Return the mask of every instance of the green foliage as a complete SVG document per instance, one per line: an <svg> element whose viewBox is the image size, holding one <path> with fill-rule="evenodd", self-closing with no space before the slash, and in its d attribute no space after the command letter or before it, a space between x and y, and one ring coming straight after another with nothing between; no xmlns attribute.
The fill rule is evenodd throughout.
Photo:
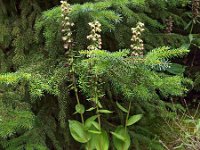
<svg viewBox="0 0 200 150"><path fill-rule="evenodd" d="M140 105L140 113L144 113L145 111L152 112L152 115L157 116L153 112L158 110L163 113L166 112L166 104L161 105L153 108L152 104L153 106L156 98L159 102L160 93L162 96L162 98L172 96L180 96L184 94L187 90L185 82L189 82L181 76L176 76L164 74L163 70L159 71L155 70L153 66L159 65L164 66L160 60L164 59L168 59L173 57L182 56L189 51L185 49L178 49L170 50L165 47L154 50L148 53L144 58L136 57L129 56L129 50L124 50L117 52L110 52L103 50L97 50L81 51L80 54L88 56L76 65L79 82L79 86L82 91L87 95L89 100L96 102L97 113L102 111L97 109L102 107L100 100L102 99L102 95L105 95L107 89L105 89L106 83L115 90L114 93L119 93L124 95L124 100L128 100L134 103L135 106ZM122 111L127 113L126 121L124 131L129 126L135 123L141 119L142 115L134 115L129 118L130 109L131 107L129 105L129 111L120 104L118 102L117 105ZM123 140L128 133L121 135L121 133L116 132L112 132L114 139L114 145L121 144L115 147L124 147L124 141L128 140ZM169 66L171 62L167 61L165 65ZM125 149L128 149L131 143L127 144ZM103 110L104 113L111 113L107 110ZM112 114L108 115L112 118ZM121 141L116 142L116 139ZM104 118L102 114L101 118ZM159 93L157 92L159 89Z"/></svg>
<svg viewBox="0 0 200 150"><path fill-rule="evenodd" d="M175 76L165 75L160 72L153 72L149 66L159 65L163 66L162 62L160 60L174 56L178 56L177 55L179 51L180 56L187 52L187 50L163 50L163 55L161 55L160 48L151 52L144 57L144 59L139 59L129 58L123 57L126 56L128 51L124 51L111 53L106 51L96 50L87 52L87 56L91 56L87 61L83 60L80 64L80 70L78 70L80 87L83 91L90 95L94 92L90 89L88 89L89 85L87 86L89 79L85 79L88 75L87 76L88 71L83 71L94 63L93 69L90 71L92 74L96 73L102 78L103 78L105 83L111 83L113 89L115 89L117 93L123 93L125 97L129 99L140 100L149 100L155 98L157 98L156 89L160 89L160 90L165 96L172 95L181 95L185 90L182 83L184 79L179 76ZM165 65L170 62L166 62ZM171 88L168 90L166 89ZM146 65L146 67L143 66ZM129 76L126 75L129 74Z"/></svg>
<svg viewBox="0 0 200 150"><path fill-rule="evenodd" d="M116 149L119 150L123 150L121 149L125 150L128 150L130 146L131 142L130 137L127 131L124 127L119 126L113 134L113 142L115 146Z"/></svg>
<svg viewBox="0 0 200 150"><path fill-rule="evenodd" d="M0 126L1 124L0 136L4 138L11 136L15 133L16 130L28 130L32 128L33 126L33 122L34 118L33 113L32 115L30 111L21 111L17 110L13 111L11 110L7 110L7 112L5 112L1 113L1 121ZM15 118L14 120L12 119ZM0 111L2 112L2 110Z"/></svg>
<svg viewBox="0 0 200 150"><path fill-rule="evenodd" d="M134 124L139 121L142 117L142 114L137 114L139 115L134 115L130 117L127 121L127 122L126 126L130 126Z"/></svg>
<svg viewBox="0 0 200 150"><path fill-rule="evenodd" d="M162 48L158 48L153 50L149 53L146 55L145 64L148 65L160 65L160 67L164 66L166 62L163 62L163 61L171 58L172 57L183 56L189 52L187 49L182 49L182 48L170 50L168 47L160 47Z"/></svg>
<svg viewBox="0 0 200 150"><path fill-rule="evenodd" d="M120 0L116 1L110 0L100 0L102 1L88 2L82 4L78 4L72 5L72 10L69 16L76 25L75 38L74 36L75 41L80 41L76 45L77 49L86 49L86 37L88 32L89 32L88 28L87 23L93 20L98 20L102 25L102 31L108 36L103 37L106 41L109 37L114 40L109 44L105 42L104 46L112 50L115 50L119 48L127 48L127 45L130 45L130 28L134 25L139 21L144 22L148 30L147 31L144 36L144 41L146 42L146 46L148 50L160 46L166 46L170 45L173 47L180 47L184 43L188 42L187 36L182 35L173 33L174 34L164 34L158 30L163 30L165 27L164 22L166 18L173 15L175 22L175 26L183 28L187 23L186 15L180 18L183 10L176 8L186 6L189 2L189 0L181 1L162 1L158 0L154 1L134 1ZM43 15L36 23L36 29L38 33L44 28L43 34L46 39L45 43L48 48L48 50L57 48L60 51L59 45L61 45L59 40L60 32L60 21L61 12L59 6L43 13ZM112 37L108 35L110 33L112 33ZM177 14L173 13L176 12Z"/></svg>
<svg viewBox="0 0 200 150"><path fill-rule="evenodd" d="M199 109L195 109L197 110L188 110L190 111L180 113L180 112L175 115L174 118L169 121L164 119L165 125L159 129L163 131L166 133L161 134L161 136L163 143L167 148L171 148L171 144L168 143L173 143L174 147L175 147L178 149L192 149L196 150L199 149L199 133L200 133L198 129L199 123ZM168 128L169 127L170 127L169 130L164 130ZM178 138L180 139L178 140L174 140Z"/></svg>
<svg viewBox="0 0 200 150"><path fill-rule="evenodd" d="M178 30L185 28L192 12L188 12L189 0L181 0L177 1L171 0L117 0L73 1L72 10L69 16L71 20L76 25L72 28L74 43L73 49L63 49L62 35L61 31L62 13L57 0L49 1L41 1L35 0L31 1L23 0L19 2L15 0L10 1L0 0L0 142L0 149L12 150L31 149L37 150L54 149L80 149L73 142L72 137L77 141L84 144L86 149L108 150L111 146L120 149L139 149L140 145L145 145L144 148L159 149L163 148L155 137L155 133L151 133L151 124L161 117L172 118L175 111L182 109L179 105L173 106L169 103L161 100L184 95L188 90L188 85L192 84L191 80L183 77L184 69L171 63L169 59L185 56L189 51L181 46L188 43L199 44L198 35L194 35L192 39L187 37L188 29L181 35ZM144 22L146 28L143 36L146 56L140 57L131 57L129 48L131 35L131 28L139 21ZM98 20L102 25L102 38L104 50L85 50L89 43L86 38L89 32L88 22ZM164 34L165 21L170 15L174 21L174 33ZM197 77L194 84L197 90L199 78ZM108 137L112 133L113 141ZM88 119L84 120L87 115Z"/></svg>
<svg viewBox="0 0 200 150"><path fill-rule="evenodd" d="M70 121L69 119L69 126L72 137L77 141L81 143L85 143L89 141L90 139L90 138L87 133L87 131L85 131L84 127L80 122L76 121Z"/></svg>
<svg viewBox="0 0 200 150"><path fill-rule="evenodd" d="M99 133L95 134L97 133L92 134L92 137L88 144L87 143L86 149L90 149L103 150L108 150L109 148L109 138L107 132L106 133L103 129L101 132L102 133Z"/></svg>
<svg viewBox="0 0 200 150"><path fill-rule="evenodd" d="M55 130L57 127L55 118L53 118L51 113L55 113L59 116L55 117L60 120L61 126L66 132L66 125L62 125L66 118L67 104L68 98L66 93L65 88L60 89L60 87L66 79L65 75L66 71L65 67L55 67L56 62L53 62L53 60L48 60L41 59L43 60L38 62L31 65L29 64L25 64L30 67L25 67L21 68L18 72L2 74L0 78L0 86L3 91L2 92L0 97L1 107L1 115L2 120L1 125L1 137L4 138L3 144L6 149L12 149L14 146L20 149L24 147L29 147L37 149L48 149L45 143L46 137L50 138L52 142L58 148L56 149L61 149L56 137ZM49 97L44 98L46 94L56 95L58 98L55 100ZM59 106L54 110L52 110L57 100L59 102ZM5 142L5 141L8 136L11 139L9 141ZM15 135L17 132L20 136L16 138ZM62 99L58 96L63 95ZM48 102L48 105L44 104ZM6 107L9 108L7 111ZM49 68L50 64L52 66Z"/></svg>

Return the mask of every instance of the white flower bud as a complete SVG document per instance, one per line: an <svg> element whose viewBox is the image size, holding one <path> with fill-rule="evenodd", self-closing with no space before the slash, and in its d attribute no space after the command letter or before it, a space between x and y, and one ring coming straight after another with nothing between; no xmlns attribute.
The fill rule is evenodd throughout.
<svg viewBox="0 0 200 150"><path fill-rule="evenodd" d="M67 39L68 38L64 36L63 38L62 36L63 41L66 41Z"/></svg>

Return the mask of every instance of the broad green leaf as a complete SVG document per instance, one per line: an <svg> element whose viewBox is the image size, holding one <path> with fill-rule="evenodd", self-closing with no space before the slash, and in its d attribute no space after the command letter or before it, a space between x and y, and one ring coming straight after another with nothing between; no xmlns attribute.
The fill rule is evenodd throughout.
<svg viewBox="0 0 200 150"><path fill-rule="evenodd" d="M90 139L90 137L88 133L84 128L83 124L80 123L80 122L73 120L69 120L69 126L70 132L73 138L77 141L81 143L87 143Z"/></svg>
<svg viewBox="0 0 200 150"><path fill-rule="evenodd" d="M129 126L134 124L139 121L142 117L144 115L141 114L137 114L139 115L134 115L129 118L126 125Z"/></svg>
<svg viewBox="0 0 200 150"><path fill-rule="evenodd" d="M121 105L117 102L116 103L118 108L123 111L123 112L128 113L128 110L126 109Z"/></svg>
<svg viewBox="0 0 200 150"><path fill-rule="evenodd" d="M93 122L97 119L99 115L94 115L96 116L93 116L89 118L85 121L85 128L88 129L92 126Z"/></svg>
<svg viewBox="0 0 200 150"><path fill-rule="evenodd" d="M107 133L105 132L107 131L102 130L100 134L92 133L91 132L91 137L90 141L86 144L86 149L89 150L95 150L93 149L98 150L108 150L109 148L109 138Z"/></svg>
<svg viewBox="0 0 200 150"><path fill-rule="evenodd" d="M98 110L99 113L103 113L107 114L114 113L112 111L106 110Z"/></svg>
<svg viewBox="0 0 200 150"><path fill-rule="evenodd" d="M95 146L97 150L108 150L109 148L109 139L108 135L106 131L102 130L102 133L98 135L97 136L97 140Z"/></svg>
<svg viewBox="0 0 200 150"><path fill-rule="evenodd" d="M118 126L114 133L116 134L114 135L113 133L113 141L114 145L117 150L128 150L130 146L131 143L130 136L128 133L128 130L126 129L122 126ZM123 140L118 137L123 137L124 140Z"/></svg>
<svg viewBox="0 0 200 150"><path fill-rule="evenodd" d="M75 107L76 113L83 114L85 111L85 109L84 105L80 104L77 104Z"/></svg>

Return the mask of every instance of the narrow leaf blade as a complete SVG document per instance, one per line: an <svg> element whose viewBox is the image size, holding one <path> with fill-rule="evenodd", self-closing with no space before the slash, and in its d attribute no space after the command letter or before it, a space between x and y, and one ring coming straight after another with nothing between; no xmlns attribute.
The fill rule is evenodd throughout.
<svg viewBox="0 0 200 150"><path fill-rule="evenodd" d="M107 110L105 110L101 109L103 110L98 110L99 114L100 113L110 114L114 112Z"/></svg>
<svg viewBox="0 0 200 150"><path fill-rule="evenodd" d="M118 108L123 111L123 112L128 113L128 110L123 107L122 105L117 102L116 103Z"/></svg>
<svg viewBox="0 0 200 150"><path fill-rule="evenodd" d="M129 126L134 124L139 121L142 117L144 115L141 114L137 114L139 115L134 115L129 118L126 125Z"/></svg>

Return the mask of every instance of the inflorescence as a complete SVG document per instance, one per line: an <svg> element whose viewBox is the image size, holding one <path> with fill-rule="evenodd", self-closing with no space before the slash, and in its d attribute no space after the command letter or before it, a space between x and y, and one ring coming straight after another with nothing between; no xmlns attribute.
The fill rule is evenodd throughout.
<svg viewBox="0 0 200 150"><path fill-rule="evenodd" d="M192 3L192 9L193 17L195 18L199 16L200 4L200 0L193 0Z"/></svg>
<svg viewBox="0 0 200 150"><path fill-rule="evenodd" d="M138 22L136 28L132 28L131 31L132 29L132 35L131 42L132 40L131 49L133 50L131 55L134 56L143 56L143 52L144 48L143 40L141 38L142 31L143 33L145 29L144 28L144 23L140 22Z"/></svg>
<svg viewBox="0 0 200 150"><path fill-rule="evenodd" d="M71 9L70 4L65 1L61 1L61 7L63 20L62 23L62 31L63 35L62 39L64 42L64 48L66 49L70 49L72 46L73 41L71 27L75 26L73 25L75 24L71 22L69 16L70 11L71 13Z"/></svg>
<svg viewBox="0 0 200 150"><path fill-rule="evenodd" d="M91 29L90 35L87 36L87 39L90 40L91 43L90 44L87 48L89 50L94 50L101 49L102 47L102 43L101 36L100 34L102 30L101 29L101 23L100 25L99 21L96 21L88 23Z"/></svg>
<svg viewBox="0 0 200 150"><path fill-rule="evenodd" d="M166 28L165 29L166 33L171 33L173 30L173 20L171 16L169 16L168 20L167 18L165 22L166 24Z"/></svg>

